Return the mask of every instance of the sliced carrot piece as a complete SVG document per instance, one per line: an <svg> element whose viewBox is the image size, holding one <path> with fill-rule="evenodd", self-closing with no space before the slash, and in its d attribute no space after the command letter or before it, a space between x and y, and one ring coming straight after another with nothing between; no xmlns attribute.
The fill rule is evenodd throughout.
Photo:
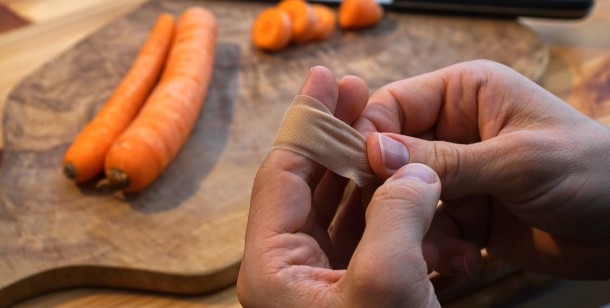
<svg viewBox="0 0 610 308"><path fill-rule="evenodd" d="M328 7L324 5L320 4L313 4L312 7L316 15L316 24L312 40L324 40L328 39L332 36L335 31L336 25L336 16L335 11Z"/></svg>
<svg viewBox="0 0 610 308"><path fill-rule="evenodd" d="M340 4L339 11L339 23L342 29L357 29L371 27L380 21L383 16L383 9L381 5L374 0L345 0Z"/></svg>
<svg viewBox="0 0 610 308"><path fill-rule="evenodd" d="M256 18L253 25L251 34L254 45L260 48L270 51L278 51L286 47L290 43L292 36L292 25L289 15L284 11L273 7L266 9L259 14Z"/></svg>
<svg viewBox="0 0 610 308"><path fill-rule="evenodd" d="M315 29L316 17L314 10L310 4L302 0L282 0L277 6L277 8L285 12L289 15L292 25L292 41L299 43L304 43L311 40L315 33L314 30Z"/></svg>

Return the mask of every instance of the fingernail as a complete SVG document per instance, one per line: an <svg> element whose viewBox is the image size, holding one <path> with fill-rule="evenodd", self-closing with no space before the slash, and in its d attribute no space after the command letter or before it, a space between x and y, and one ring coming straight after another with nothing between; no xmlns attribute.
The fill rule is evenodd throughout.
<svg viewBox="0 0 610 308"><path fill-rule="evenodd" d="M309 80L311 76L313 71L315 68L315 66L312 66L305 79L299 91L299 94L302 94L306 91L304 89L308 87Z"/></svg>
<svg viewBox="0 0 610 308"><path fill-rule="evenodd" d="M307 76L305 80L310 79L308 78L312 75L311 74L315 68L315 66L313 66L309 69L311 70L309 71Z"/></svg>
<svg viewBox="0 0 610 308"><path fill-rule="evenodd" d="M378 133L378 141L380 145L382 161L385 168L391 171L396 171L409 162L409 153L405 145L396 140L384 135L385 134Z"/></svg>
<svg viewBox="0 0 610 308"><path fill-rule="evenodd" d="M404 179L408 178L413 179L419 180L429 184L435 183L437 179L435 172L429 167L425 165L417 163L412 163L414 164L409 164L399 170L393 177Z"/></svg>
<svg viewBox="0 0 610 308"><path fill-rule="evenodd" d="M470 276L474 274L473 273L470 269L469 270L468 263L463 255L457 255L450 260L450 263L453 269L459 272L466 274Z"/></svg>
<svg viewBox="0 0 610 308"><path fill-rule="evenodd" d="M304 83L309 79L313 71L315 70L316 66L312 66L308 72L306 77Z"/></svg>

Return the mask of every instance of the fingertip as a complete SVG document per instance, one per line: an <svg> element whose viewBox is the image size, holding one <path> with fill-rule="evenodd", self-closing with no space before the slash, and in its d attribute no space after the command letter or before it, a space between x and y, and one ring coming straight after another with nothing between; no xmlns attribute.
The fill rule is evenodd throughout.
<svg viewBox="0 0 610 308"><path fill-rule="evenodd" d="M335 116L350 125L355 121L365 108L369 97L369 92L368 87L364 80L358 77L351 75L347 75L338 80L338 101Z"/></svg>
<svg viewBox="0 0 610 308"><path fill-rule="evenodd" d="M380 133L373 133L368 136L366 148L368 161L372 171L380 178L384 180L390 177L394 173L384 167L382 158L380 145L379 141L379 137Z"/></svg>
<svg viewBox="0 0 610 308"><path fill-rule="evenodd" d="M452 275L464 275L471 276L477 274L480 270L483 264L483 260L481 248L470 242L459 239L454 239L450 245L454 247L445 247L445 252L439 252L439 261L438 268L436 270L443 274ZM442 245L438 241L435 245Z"/></svg>
<svg viewBox="0 0 610 308"><path fill-rule="evenodd" d="M433 169L426 165L419 163L413 163L404 166L397 171L393 176L393 178L406 179L412 179L427 183L428 184L433 184L439 181L439 177Z"/></svg>
<svg viewBox="0 0 610 308"><path fill-rule="evenodd" d="M347 86L351 90L356 90L360 96L366 97L364 103L368 102L369 95L369 91L368 86L365 81L361 78L354 75L345 75L338 80L339 86ZM348 94L350 93L345 93Z"/></svg>
<svg viewBox="0 0 610 308"><path fill-rule="evenodd" d="M453 256L449 262L452 268L457 272L465 274L469 276L475 275L479 271L482 266L482 257L480 251L475 252L468 250L460 254Z"/></svg>
<svg viewBox="0 0 610 308"><path fill-rule="evenodd" d="M357 76L353 75L345 75L341 77L338 82L341 83L347 82L350 83L357 83L361 85L366 85L365 81L361 78Z"/></svg>
<svg viewBox="0 0 610 308"><path fill-rule="evenodd" d="M338 96L337 82L332 72L327 68L323 66L313 66L311 69L299 92L299 94L312 97L323 103L333 114L336 108Z"/></svg>
<svg viewBox="0 0 610 308"><path fill-rule="evenodd" d="M367 151L370 167L377 176L383 179L387 179L393 175L399 170L409 163L410 159L410 154L405 144L393 138L389 138L388 134L378 133L372 133L367 139Z"/></svg>

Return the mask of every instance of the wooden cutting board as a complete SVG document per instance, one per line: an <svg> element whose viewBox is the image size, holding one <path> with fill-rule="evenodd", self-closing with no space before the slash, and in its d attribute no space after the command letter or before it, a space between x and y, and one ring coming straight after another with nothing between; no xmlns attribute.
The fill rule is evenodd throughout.
<svg viewBox="0 0 610 308"><path fill-rule="evenodd" d="M109 24L35 72L20 83L9 95L3 121L5 146L0 180L0 307L35 294L70 286L108 286L182 293L209 292L232 284L236 278L240 262L252 180L259 164L269 149L283 114L312 65L326 65L338 75L352 74L362 77L373 91L386 83L470 59L485 58L505 63L533 79L538 79L545 70L549 55L547 47L533 32L514 21L388 13L379 25L369 30L354 32L339 32L329 41L290 47L281 53L269 54L251 47L249 36L252 19L269 4L223 1L151 1L132 13ZM160 11L178 13L189 5L206 6L216 14L220 28L213 79L201 116L187 144L162 176L143 192L131 195L98 193L89 185L77 186L62 175L60 165L63 154L76 134L103 104L126 71Z"/></svg>

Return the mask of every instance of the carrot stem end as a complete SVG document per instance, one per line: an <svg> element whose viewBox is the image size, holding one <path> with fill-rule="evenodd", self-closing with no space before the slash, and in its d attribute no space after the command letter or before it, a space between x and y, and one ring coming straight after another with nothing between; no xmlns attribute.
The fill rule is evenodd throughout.
<svg viewBox="0 0 610 308"><path fill-rule="evenodd" d="M111 168L107 170L107 179L111 185L113 189L122 189L127 188L130 184L130 180L127 174L120 170L115 168Z"/></svg>
<svg viewBox="0 0 610 308"><path fill-rule="evenodd" d="M76 169L72 163L68 162L63 164L63 174L70 179L76 179L77 174L76 173Z"/></svg>

